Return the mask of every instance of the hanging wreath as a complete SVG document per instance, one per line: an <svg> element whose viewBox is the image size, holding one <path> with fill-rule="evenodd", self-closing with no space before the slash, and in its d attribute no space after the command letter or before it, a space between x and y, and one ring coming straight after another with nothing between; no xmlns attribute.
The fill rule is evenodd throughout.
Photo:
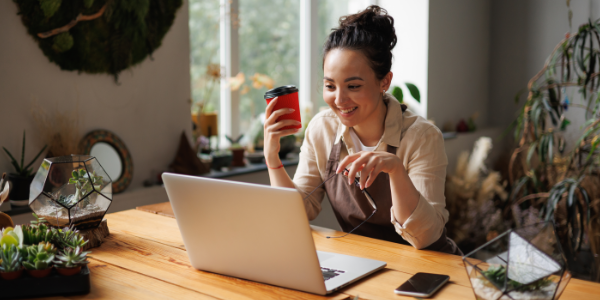
<svg viewBox="0 0 600 300"><path fill-rule="evenodd" d="M159 47L164 36L170 28L175 18L175 13L182 4L182 0L25 0L12 0L18 5L23 24L34 38L45 55L64 70L92 73L105 73L112 74L117 82L120 72L142 61Z"/></svg>

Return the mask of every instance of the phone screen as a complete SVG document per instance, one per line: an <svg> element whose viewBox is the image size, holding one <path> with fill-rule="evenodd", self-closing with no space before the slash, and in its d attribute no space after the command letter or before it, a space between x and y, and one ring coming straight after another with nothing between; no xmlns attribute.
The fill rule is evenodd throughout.
<svg viewBox="0 0 600 300"><path fill-rule="evenodd" d="M417 273L409 279L395 290L396 294L401 294L415 296L428 297L430 296L449 280L449 276L445 275L426 273Z"/></svg>

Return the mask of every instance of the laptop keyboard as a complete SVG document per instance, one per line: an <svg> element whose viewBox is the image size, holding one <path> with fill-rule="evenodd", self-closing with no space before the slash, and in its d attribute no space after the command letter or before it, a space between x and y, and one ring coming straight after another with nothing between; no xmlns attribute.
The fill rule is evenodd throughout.
<svg viewBox="0 0 600 300"><path fill-rule="evenodd" d="M343 273L345 273L345 271L321 267L322 272L324 280L325 281L326 281L339 275Z"/></svg>

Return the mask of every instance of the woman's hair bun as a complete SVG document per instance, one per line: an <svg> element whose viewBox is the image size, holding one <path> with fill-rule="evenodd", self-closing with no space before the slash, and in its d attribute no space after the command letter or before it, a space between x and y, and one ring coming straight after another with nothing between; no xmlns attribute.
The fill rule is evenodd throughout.
<svg viewBox="0 0 600 300"><path fill-rule="evenodd" d="M377 46L387 46L389 50L392 50L395 46L397 42L394 26L394 18L387 14L387 10L376 5L371 5L364 10L356 14L349 15L340 17L339 22L340 25L338 29L350 32L355 31L367 33L372 35L371 41L379 45Z"/></svg>
<svg viewBox="0 0 600 300"><path fill-rule="evenodd" d="M386 10L376 5L371 5L364 10L356 14L344 16L339 19L339 27L333 29L323 47L323 64L329 51L337 48L361 51L367 58L371 67L379 80L383 79L390 71L393 57L392 53L392 49L396 46L397 40L394 27L394 18L388 14Z"/></svg>

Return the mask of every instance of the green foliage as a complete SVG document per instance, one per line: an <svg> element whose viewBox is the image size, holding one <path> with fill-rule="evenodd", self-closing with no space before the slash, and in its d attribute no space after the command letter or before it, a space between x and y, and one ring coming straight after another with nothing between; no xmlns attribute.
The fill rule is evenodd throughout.
<svg viewBox="0 0 600 300"><path fill-rule="evenodd" d="M93 5L94 1L95 0L83 0L84 4L85 9L86 8L90 8Z"/></svg>
<svg viewBox="0 0 600 300"><path fill-rule="evenodd" d="M600 20L581 25L576 33L560 42L547 60L544 67L529 83L529 94L515 122L514 135L520 147L514 152L526 154L524 168L513 168L513 173L508 175L516 177L513 181L511 201L524 205L521 200L528 195L530 199L537 199L526 205L535 205L540 211L540 217L565 225L562 231L561 240L567 251L577 251L582 243L584 232L588 227L583 222L590 222L592 212L590 200L598 197L596 189L592 189L595 195L588 194L600 169L600 95L600 71L598 61L600 57ZM568 108L581 109L584 124L581 132L577 137L572 150L566 152L565 132L572 122L565 117ZM575 90L581 97L581 103L572 103ZM598 237L593 234L589 235L590 244L597 243Z"/></svg>
<svg viewBox="0 0 600 300"><path fill-rule="evenodd" d="M69 33L70 32L64 32L55 36L53 39L54 42L52 47L55 51L59 53L64 52L69 50L73 47L74 43L73 38Z"/></svg>
<svg viewBox="0 0 600 300"><path fill-rule="evenodd" d="M122 1L100 0L67 1L49 0L32 1L28 0L13 0L18 6L22 21L29 33L37 42L40 48L49 60L57 64L62 70L77 71L89 73L108 73L113 75L116 81L120 72L141 62L159 47L163 38L170 28L175 18L176 11L182 4L183 0L136 0ZM69 30L72 41L72 47L67 47L70 39L66 36L59 38L41 38L36 34L47 32L66 25L74 19L78 14L87 15L93 15L100 11L106 4L106 8L102 16L92 20L79 22Z"/></svg>
<svg viewBox="0 0 600 300"><path fill-rule="evenodd" d="M43 223L36 225L23 225L23 244L27 245L31 245L38 244L42 242L54 242L57 237L57 229L49 227Z"/></svg>
<svg viewBox="0 0 600 300"><path fill-rule="evenodd" d="M417 102L420 102L420 92L418 88L414 84L406 82L405 85L406 83L407 88L408 88L411 95Z"/></svg>
<svg viewBox="0 0 600 300"><path fill-rule="evenodd" d="M11 163L14 167L17 175L19 175L23 177L27 177L31 176L32 170L31 166L43 152L47 148L46 144L42 149L34 158L30 163L25 166L24 165L25 147L26 135L25 130L23 134L22 147L20 165L12 154L4 147L2 148L9 157L11 161Z"/></svg>
<svg viewBox="0 0 600 300"><path fill-rule="evenodd" d="M53 262L57 268L70 268L75 267L89 263L87 260L87 254L92 253L88 251L82 251L82 248L78 247L74 248L67 248L61 255L57 255L56 260Z"/></svg>
<svg viewBox="0 0 600 300"><path fill-rule="evenodd" d="M240 146L240 141L243 137L244 135L242 134L236 139L235 140L229 136L225 136L227 140L231 143L231 148L236 149L242 148L241 144Z"/></svg>
<svg viewBox="0 0 600 300"><path fill-rule="evenodd" d="M403 92L401 88L397 86L394 86L392 89L391 94L401 103L403 103Z"/></svg>
<svg viewBox="0 0 600 300"><path fill-rule="evenodd" d="M43 270L49 268L55 256L56 250L52 244L46 243L38 243L40 244L28 246L27 249L28 256L22 263L25 268L29 270Z"/></svg>
<svg viewBox="0 0 600 300"><path fill-rule="evenodd" d="M56 12L60 8L62 0L39 0L39 5L43 12L45 17L48 18L52 17Z"/></svg>
<svg viewBox="0 0 600 300"><path fill-rule="evenodd" d="M55 242L58 247L63 249L70 248L74 249L78 247L83 247L88 242L79 233L79 231L74 229L73 227L69 227L71 228L58 229L56 239L55 237Z"/></svg>
<svg viewBox="0 0 600 300"><path fill-rule="evenodd" d="M508 279L507 285L509 290L516 290L521 292L538 290L551 284L552 283L551 279L543 278L527 285L524 285L514 280ZM487 271L482 271L482 274L488 279L494 283L497 287L503 287L506 280L506 267L502 265L496 266L490 266Z"/></svg>
<svg viewBox="0 0 600 300"><path fill-rule="evenodd" d="M2 248L0 252L0 257L1 261L0 267L0 271L5 272L12 272L21 270L21 265L23 258L18 248L14 245L2 245Z"/></svg>
<svg viewBox="0 0 600 300"><path fill-rule="evenodd" d="M418 88L414 84L407 82L405 84L409 91L409 92L414 99L418 102L420 102L420 92ZM404 101L404 94L401 88L397 86L393 86L391 90L391 94L401 103L405 102Z"/></svg>

